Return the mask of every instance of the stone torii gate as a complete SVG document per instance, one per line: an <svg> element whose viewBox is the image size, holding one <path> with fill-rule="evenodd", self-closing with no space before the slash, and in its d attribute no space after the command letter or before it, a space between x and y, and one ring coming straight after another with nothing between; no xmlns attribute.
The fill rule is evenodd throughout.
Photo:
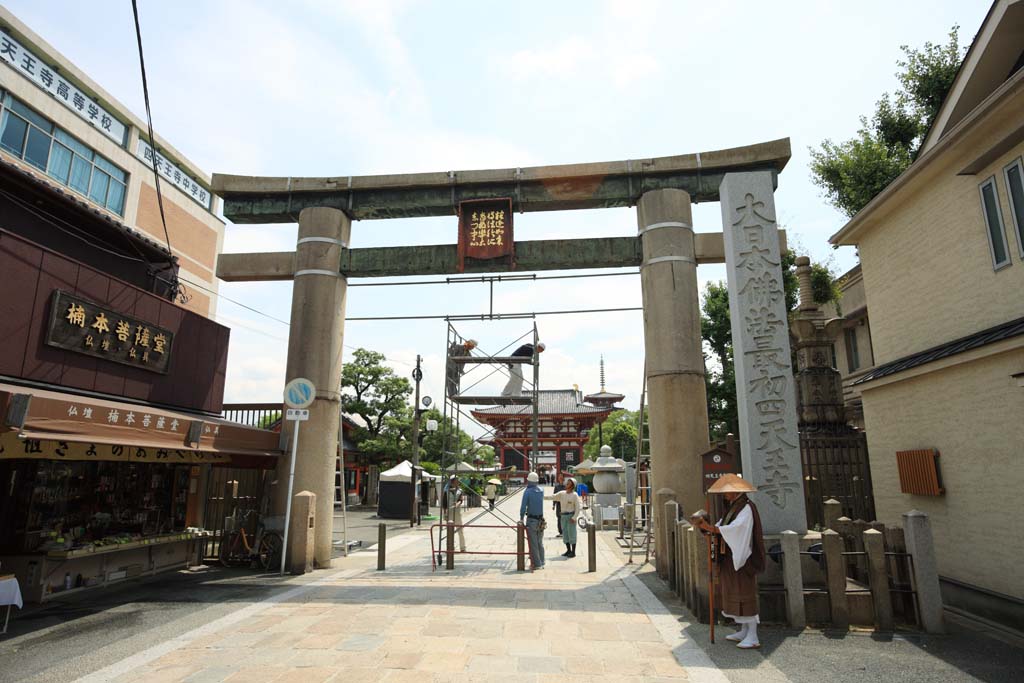
<svg viewBox="0 0 1024 683"><path fill-rule="evenodd" d="M462 200L511 198L513 211L524 212L637 206L637 236L515 242L515 270L639 267L641 272L653 487L691 512L703 506L700 454L708 450L709 441L696 267L701 263L727 263L739 402L744 473L764 492L757 494L766 533L806 530L787 325L780 262L784 236L776 229L773 191L790 155L788 138L739 148L662 158L527 168L333 178L257 177L214 174L213 191L224 199L224 215L235 223L299 223L295 252L220 254L217 276L226 281L294 280L285 381L304 376L315 383L318 393L300 437L294 488L317 493L315 562L328 567L331 557L335 455L338 443L343 331L347 278L457 273L459 260L455 244L351 249L351 220L455 215ZM724 233L694 233L690 202L721 200ZM510 264L466 263L466 273L511 271ZM278 486L274 507L284 510L285 487ZM287 481L287 462L278 464L278 481ZM664 506L658 506L654 523L663 525Z"/></svg>

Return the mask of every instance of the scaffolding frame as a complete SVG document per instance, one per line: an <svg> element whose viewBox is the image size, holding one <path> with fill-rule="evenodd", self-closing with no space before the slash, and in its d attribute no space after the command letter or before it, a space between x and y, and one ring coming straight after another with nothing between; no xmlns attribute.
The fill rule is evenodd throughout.
<svg viewBox="0 0 1024 683"><path fill-rule="evenodd" d="M526 332L500 349L494 354L480 353L476 355L452 355L451 351L454 346L462 344L466 341L449 319L447 326L445 346L446 369L442 418L442 442L441 465L442 473L447 476L447 467L456 467L462 455L457 443L463 416L484 430L484 434L474 440L489 439L513 450L522 460L531 472L539 449L539 355L537 348L539 337L536 323ZM470 413L461 408L465 405L509 406L513 405L532 406L532 458L528 458L523 452L497 435L497 428L483 424ZM532 381L524 380L529 386L527 395L513 396L500 396L474 395L465 393L496 373L507 374L503 366L514 364L533 366ZM486 365L496 366L491 372L484 375L463 390L461 385L464 377L459 370L467 366L474 366L465 371L465 376ZM504 355L512 347L527 337L531 337L534 352L532 357ZM442 509L442 519L446 528L452 514L445 500ZM457 393L450 392L449 373L454 370L458 373L456 381ZM498 509L490 510L485 505L484 510L497 517ZM442 495L447 496L446 491L442 490Z"/></svg>

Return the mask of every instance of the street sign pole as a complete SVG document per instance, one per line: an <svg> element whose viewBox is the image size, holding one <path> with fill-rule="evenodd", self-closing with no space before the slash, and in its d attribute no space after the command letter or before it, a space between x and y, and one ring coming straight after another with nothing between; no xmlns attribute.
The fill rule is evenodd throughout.
<svg viewBox="0 0 1024 683"><path fill-rule="evenodd" d="M315 399L315 387L309 379L297 378L287 384L284 391L284 400L287 407L286 414L286 419L294 422L294 426L287 492L286 507L280 565L280 574L284 575L287 553L288 541L290 529L290 518L292 502L300 423L309 419L309 407Z"/></svg>
<svg viewBox="0 0 1024 683"><path fill-rule="evenodd" d="M292 503L295 467L297 455L300 421L295 419L294 425L287 493L286 509L283 538L282 551L280 566L280 575L284 575L288 543L288 539L290 528L290 518Z"/></svg>

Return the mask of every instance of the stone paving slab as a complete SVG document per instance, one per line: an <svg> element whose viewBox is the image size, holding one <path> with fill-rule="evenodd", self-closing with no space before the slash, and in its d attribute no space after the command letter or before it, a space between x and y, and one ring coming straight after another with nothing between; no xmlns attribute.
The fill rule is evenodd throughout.
<svg viewBox="0 0 1024 683"><path fill-rule="evenodd" d="M700 648L680 634L679 624L623 563L623 558L599 540L597 572L587 573L586 535L581 533L576 559L559 557L564 547L554 535L554 519L550 519L546 541L547 567L535 572L517 572L513 556L458 555L454 571L432 570L429 538L426 532L410 532L388 544L387 571L377 572L375 553L357 553L335 561L335 567L313 581L267 601L246 606L219 620L138 654L80 680L129 682L316 681L413 681L417 683L459 681L571 682L576 680L636 683L689 679L720 683L726 680ZM468 550L514 550L515 536L510 529L465 529ZM503 505L505 513L518 514L518 496ZM484 513L477 524L497 524L494 516Z"/></svg>

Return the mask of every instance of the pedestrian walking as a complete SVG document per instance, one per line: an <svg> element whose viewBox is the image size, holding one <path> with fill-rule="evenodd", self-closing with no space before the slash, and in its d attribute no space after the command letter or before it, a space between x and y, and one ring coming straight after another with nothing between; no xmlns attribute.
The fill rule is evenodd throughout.
<svg viewBox="0 0 1024 683"><path fill-rule="evenodd" d="M502 396L518 396L522 394L523 377L521 364L517 363L511 363L507 365L510 372L510 378L501 393ZM526 357L533 358L535 349L533 344L527 343L522 345L513 352L510 356L517 357ZM546 346L543 342L539 342L536 347L536 353L538 354L544 351Z"/></svg>
<svg viewBox="0 0 1024 683"><path fill-rule="evenodd" d="M456 363L451 360L451 357L456 357L469 356L471 351L477 346L477 340L469 339L462 342L457 341L452 343L448 350L449 359L446 359L446 390L449 397L458 395L460 387L461 377L465 371L465 365L461 363Z"/></svg>
<svg viewBox="0 0 1024 683"><path fill-rule="evenodd" d="M497 487L494 479L488 481L484 493L489 505L489 509L492 510L495 508L495 502L497 495Z"/></svg>
<svg viewBox="0 0 1024 683"><path fill-rule="evenodd" d="M454 524L458 535L460 552L466 552L466 547L461 508L464 501L464 495L458 479L456 475L451 475L450 479L446 487L445 496L448 512L448 521Z"/></svg>
<svg viewBox="0 0 1024 683"><path fill-rule="evenodd" d="M526 531L529 541L532 570L538 570L544 567L545 562L543 542L544 520L544 493L538 485L539 479L537 472L530 472L527 477L527 487L523 494L520 510L520 523L525 519Z"/></svg>
<svg viewBox="0 0 1024 683"><path fill-rule="evenodd" d="M562 531L563 541L566 546L566 551L562 556L573 559L576 555L577 531L577 521L581 506L581 501L575 490L575 483L572 478L568 478L562 491L557 492L550 496L545 496L545 499L555 500L560 509L560 527Z"/></svg>
<svg viewBox="0 0 1024 683"><path fill-rule="evenodd" d="M726 637L742 649L761 648L756 630L759 619L757 576L765 570L765 548L760 518L756 507L746 494L757 488L736 474L725 474L709 488L708 494L723 494L730 506L723 519L714 526L704 519L699 520L701 529L712 536L712 542L718 543L719 572L722 600L721 614L734 620L740 627L739 631Z"/></svg>
<svg viewBox="0 0 1024 683"><path fill-rule="evenodd" d="M556 497L547 497L545 498L554 500L553 507L556 515L557 527L557 536L561 536L563 532L561 514L561 505L559 501ZM565 490L565 485L559 482L554 488L554 494L558 494L560 492Z"/></svg>

